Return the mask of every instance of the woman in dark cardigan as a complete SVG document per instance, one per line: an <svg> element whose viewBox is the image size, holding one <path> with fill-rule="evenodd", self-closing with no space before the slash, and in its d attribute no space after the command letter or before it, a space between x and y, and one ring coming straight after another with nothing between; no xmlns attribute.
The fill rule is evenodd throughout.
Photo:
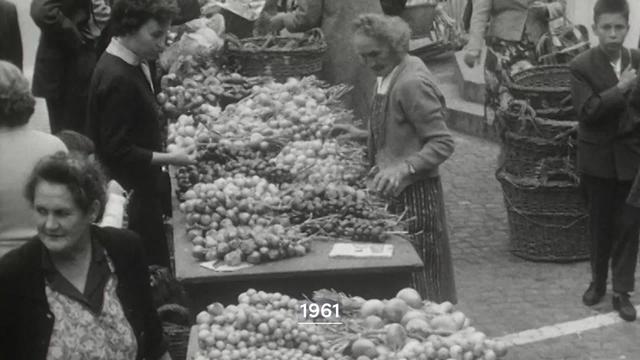
<svg viewBox="0 0 640 360"><path fill-rule="evenodd" d="M354 40L356 50L367 67L378 76L378 84L372 107L368 133L348 125L344 128L355 137L368 136L371 164L377 172L369 188L390 199L390 203L397 213L406 210L408 218L414 219L409 226L412 242L424 264L424 270L414 276L414 285L423 298L438 302L457 302L453 268L449 245L442 188L437 168L454 152L454 141L445 123L447 112L444 98L437 87L434 77L419 58L408 55L410 32L408 25L399 18L373 14L361 15L356 21Z"/></svg>
<svg viewBox="0 0 640 360"><path fill-rule="evenodd" d="M126 189L133 192L129 208L129 227L141 236L151 263L164 266L169 266L169 252L163 226L162 195L167 191L163 187L161 165L184 165L193 163L193 159L185 152L167 153L162 152L161 126L158 106L155 100L153 82L147 61L155 60L164 48L167 31L177 10L175 0L117 0L113 5L111 23L114 36L105 52L101 57L94 71L90 87L87 134L95 143L97 155L112 177Z"/></svg>
<svg viewBox="0 0 640 360"><path fill-rule="evenodd" d="M25 194L34 211L38 234L27 243L5 255L0 261L0 360L26 359L35 360L96 359L131 360L135 359L170 360L163 338L162 327L152 301L148 270L139 237L130 231L93 226L105 205L105 178L94 163L60 153L41 160L32 173L25 187Z"/></svg>

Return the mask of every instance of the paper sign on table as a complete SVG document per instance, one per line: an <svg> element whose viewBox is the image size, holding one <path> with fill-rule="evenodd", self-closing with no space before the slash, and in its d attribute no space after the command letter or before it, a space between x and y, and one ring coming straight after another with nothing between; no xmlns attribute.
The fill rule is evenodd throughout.
<svg viewBox="0 0 640 360"><path fill-rule="evenodd" d="M231 266L224 264L224 262L220 260L213 260L215 261L204 262L199 264L200 266L205 268L211 270L219 272L232 272L247 268L253 267L253 264L246 263L242 263L237 266Z"/></svg>
<svg viewBox="0 0 640 360"><path fill-rule="evenodd" d="M358 243L335 243L328 257L345 257L368 258L389 258L393 256L394 245L389 244Z"/></svg>

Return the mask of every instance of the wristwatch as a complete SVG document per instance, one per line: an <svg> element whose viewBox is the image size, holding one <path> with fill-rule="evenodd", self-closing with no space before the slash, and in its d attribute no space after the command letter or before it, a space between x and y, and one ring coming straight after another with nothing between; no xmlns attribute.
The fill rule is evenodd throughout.
<svg viewBox="0 0 640 360"><path fill-rule="evenodd" d="M412 164L407 160L405 160L405 164L407 165L408 169L410 175L414 175L416 174L416 170Z"/></svg>

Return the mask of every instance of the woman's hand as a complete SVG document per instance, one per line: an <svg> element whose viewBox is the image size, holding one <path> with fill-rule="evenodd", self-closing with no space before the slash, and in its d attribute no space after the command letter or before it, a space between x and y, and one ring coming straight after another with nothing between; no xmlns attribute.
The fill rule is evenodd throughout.
<svg viewBox="0 0 640 360"><path fill-rule="evenodd" d="M479 62L480 58L481 52L480 50L466 50L464 56L464 62L471 68L475 67L475 65Z"/></svg>
<svg viewBox="0 0 640 360"><path fill-rule="evenodd" d="M286 27L284 21L287 14L285 13L278 13L270 19L269 24L269 31L273 33L275 33L279 32Z"/></svg>
<svg viewBox="0 0 640 360"><path fill-rule="evenodd" d="M171 165L182 166L192 165L196 163L195 154L186 149L179 149L171 153L169 153L171 157L170 162Z"/></svg>
<svg viewBox="0 0 640 360"><path fill-rule="evenodd" d="M392 196L396 195L400 185L410 173L408 163L402 162L398 164L379 171L375 176L371 184L371 190L372 190L384 196Z"/></svg>
<svg viewBox="0 0 640 360"><path fill-rule="evenodd" d="M344 139L366 139L368 136L368 131L360 129L353 125L349 124L336 124L330 131L329 136L336 137Z"/></svg>

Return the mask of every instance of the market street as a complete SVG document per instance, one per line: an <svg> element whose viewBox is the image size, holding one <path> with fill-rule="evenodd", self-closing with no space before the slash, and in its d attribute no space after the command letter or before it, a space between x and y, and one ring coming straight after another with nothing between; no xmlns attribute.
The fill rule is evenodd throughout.
<svg viewBox="0 0 640 360"><path fill-rule="evenodd" d="M456 279L460 302L457 307L474 320L474 326L491 337L499 337L612 312L610 294L593 310L585 307L580 299L588 283L589 263L562 264L536 263L523 260L512 255L509 251L508 225L500 186L494 176L498 145L494 143L456 132L456 152L441 168L456 275ZM528 360L546 359L551 360L596 360L637 359L640 354L640 323L618 323L609 326L512 348L507 359ZM40 129L47 129L44 114L36 114L30 125ZM614 321L619 321L617 314L613 314ZM637 305L637 296L631 299Z"/></svg>
<svg viewBox="0 0 640 360"><path fill-rule="evenodd" d="M453 157L442 166L442 173L458 290L460 301L458 308L473 318L476 327L491 337L497 337L612 312L610 293L593 311L582 304L581 297L589 282L589 267L587 262L572 264L535 263L517 258L509 253L508 226L500 186L494 176L498 145L462 134L456 134L457 147ZM635 322L602 327L580 334L570 335L512 348L507 358L521 360L553 359L590 360L639 359L640 353L640 325ZM631 301L638 303L636 295Z"/></svg>

